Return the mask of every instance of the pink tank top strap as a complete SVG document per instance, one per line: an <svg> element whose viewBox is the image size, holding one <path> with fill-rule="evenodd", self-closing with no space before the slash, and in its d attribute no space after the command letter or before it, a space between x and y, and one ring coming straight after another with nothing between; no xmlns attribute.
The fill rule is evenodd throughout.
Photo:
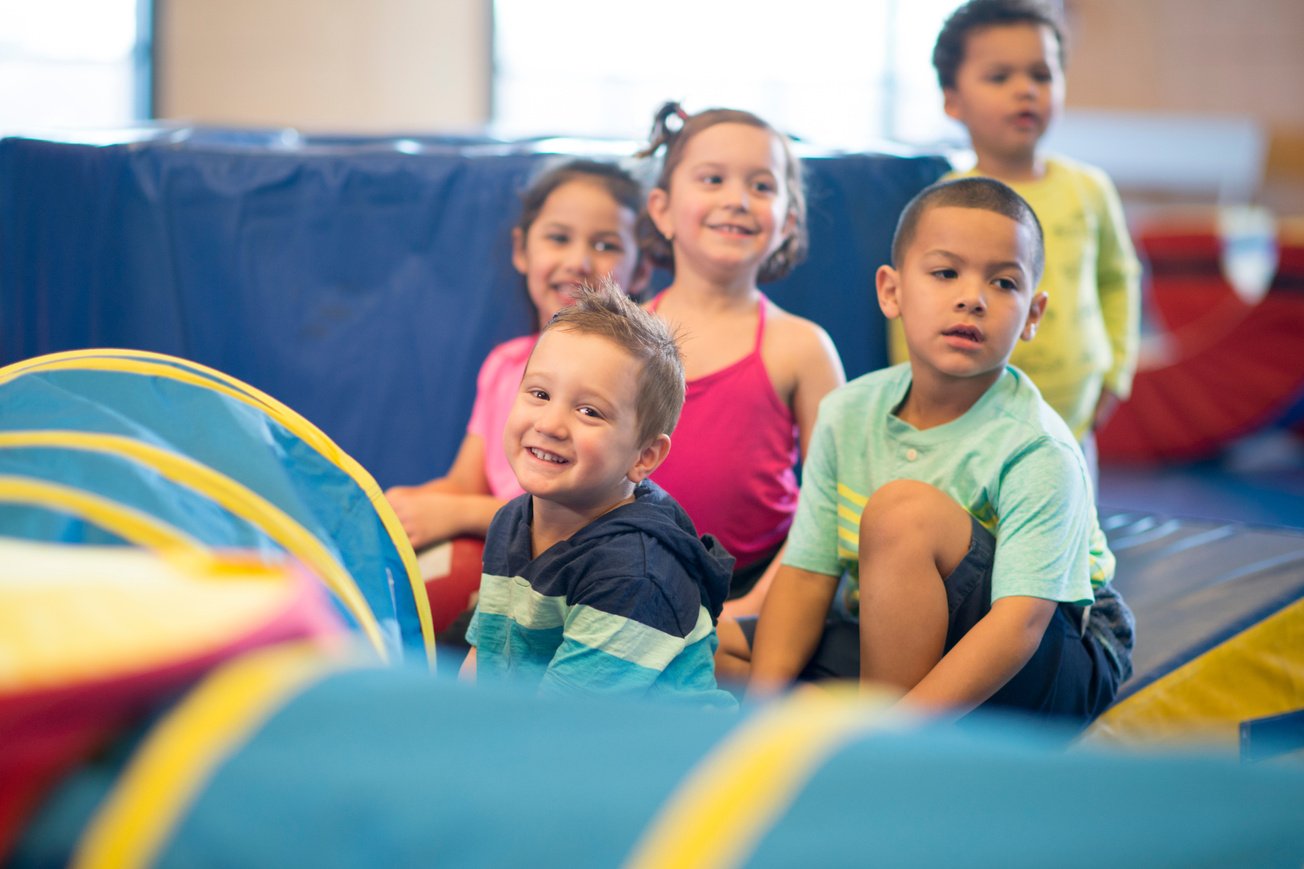
<svg viewBox="0 0 1304 869"><path fill-rule="evenodd" d="M762 343L767 316L767 311L770 303L767 297L762 293L758 293L759 298L758 309L758 322L753 352L755 354L760 354Z"/></svg>

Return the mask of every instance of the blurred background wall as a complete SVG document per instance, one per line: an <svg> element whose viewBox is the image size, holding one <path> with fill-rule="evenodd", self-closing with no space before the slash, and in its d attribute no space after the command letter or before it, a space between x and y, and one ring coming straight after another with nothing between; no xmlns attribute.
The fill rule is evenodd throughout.
<svg viewBox="0 0 1304 869"><path fill-rule="evenodd" d="M279 125L338 132L469 131L483 128L493 117L493 0L155 0L155 107L158 118L216 124ZM1243 147L1262 153L1230 154L1219 144L1223 161L1247 160L1263 173L1257 199L1281 213L1304 214L1304 100L1297 95L1304 76L1304 4L1294 0L1066 0L1065 9L1071 33L1067 118L1081 113L1091 134L1108 142L1134 118L1205 122L1208 131L1225 122L1255 133ZM559 8L554 31L537 34L554 51L584 63L593 46L567 37L576 26ZM1145 189L1121 179L1125 195L1199 202L1214 196L1191 171L1191 190ZM767 63L765 55L783 52L777 32L772 45L734 47L740 64ZM1175 127L1174 144L1197 147L1200 127ZM666 64L692 63L666 47ZM1149 138L1137 146L1142 150L1166 147ZM1116 141L1114 150L1128 150L1128 143ZM614 37L615 41L638 38L631 33Z"/></svg>

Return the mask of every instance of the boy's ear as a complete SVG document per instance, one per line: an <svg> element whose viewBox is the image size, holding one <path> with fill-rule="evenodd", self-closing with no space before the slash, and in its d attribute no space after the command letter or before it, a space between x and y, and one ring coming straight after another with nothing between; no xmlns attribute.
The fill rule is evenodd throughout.
<svg viewBox="0 0 1304 869"><path fill-rule="evenodd" d="M646 446L641 450L634 464L628 472L626 476L632 483L637 484L651 475L670 453L671 441L669 435L663 433L658 435Z"/></svg>
<svg viewBox="0 0 1304 869"><path fill-rule="evenodd" d="M943 88L943 108L946 115L954 120L961 121L960 115L959 96L955 88L951 87Z"/></svg>
<svg viewBox="0 0 1304 869"><path fill-rule="evenodd" d="M520 227L514 227L512 231L512 261L513 265L520 274L524 275L527 271L527 260L525 250L525 243L524 234Z"/></svg>
<svg viewBox="0 0 1304 869"><path fill-rule="evenodd" d="M1033 296L1025 325L1020 337L1022 341L1031 341L1035 336L1036 328L1043 316L1048 300L1048 295L1044 292L1038 292Z"/></svg>
<svg viewBox="0 0 1304 869"><path fill-rule="evenodd" d="M899 292L900 288L899 274L892 266L884 265L877 270L875 278L877 296L880 307L885 317L890 320L900 316Z"/></svg>
<svg viewBox="0 0 1304 869"><path fill-rule="evenodd" d="M669 240L672 236L667 219L667 214L669 201L667 191L655 186L648 194L647 207L647 212L654 225L661 234Z"/></svg>

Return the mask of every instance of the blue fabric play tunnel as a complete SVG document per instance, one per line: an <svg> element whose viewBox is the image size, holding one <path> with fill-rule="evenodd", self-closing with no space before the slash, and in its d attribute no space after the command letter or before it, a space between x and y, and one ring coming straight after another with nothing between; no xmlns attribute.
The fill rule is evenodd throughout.
<svg viewBox="0 0 1304 869"><path fill-rule="evenodd" d="M433 660L434 646L428 603L411 548L373 477L309 422L278 401L225 374L176 357L133 350L96 349L41 356L0 369L0 477L9 481L10 496L0 499L0 534L27 539L80 543L140 543L121 530L155 523L211 548L239 548L294 556L324 583L346 621L361 632L384 660ZM124 522L103 521L107 511L132 518Z"/></svg>

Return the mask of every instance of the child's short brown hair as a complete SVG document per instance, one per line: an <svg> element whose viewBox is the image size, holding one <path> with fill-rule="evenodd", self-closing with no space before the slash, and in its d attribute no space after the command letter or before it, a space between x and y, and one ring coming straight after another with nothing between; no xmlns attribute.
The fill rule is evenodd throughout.
<svg viewBox="0 0 1304 869"><path fill-rule="evenodd" d="M917 194L902 211L893 239L891 252L893 268L902 268L906 250L913 241L920 221L925 213L937 207L955 207L985 210L1005 216L1032 230L1036 241L1033 262L1029 264L1035 286L1040 280L1044 267L1044 237L1041 225L1031 207L1016 191L1000 181L985 177L970 177L936 183Z"/></svg>
<svg viewBox="0 0 1304 869"><path fill-rule="evenodd" d="M677 342L665 322L639 306L608 278L604 278L595 286L585 285L574 291L574 303L559 310L543 328L543 333L558 330L606 338L631 355L642 366L637 389L636 409L640 444L647 444L660 434L670 434L676 426L684 403L686 388L684 370Z"/></svg>

